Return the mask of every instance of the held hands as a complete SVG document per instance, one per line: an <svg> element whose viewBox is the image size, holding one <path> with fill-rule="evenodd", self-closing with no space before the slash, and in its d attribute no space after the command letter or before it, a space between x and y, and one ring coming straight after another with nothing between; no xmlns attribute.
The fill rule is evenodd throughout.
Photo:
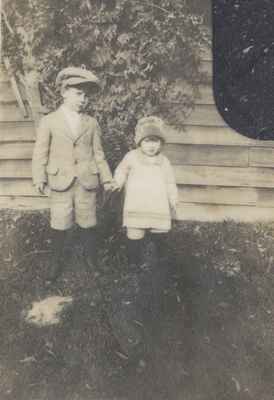
<svg viewBox="0 0 274 400"><path fill-rule="evenodd" d="M113 180L114 181L104 183L104 185L103 186L105 191L109 191L114 192L112 191L120 190L120 188L117 183ZM41 182L34 185L37 192L43 195L45 194L45 192L46 184L43 182Z"/></svg>
<svg viewBox="0 0 274 400"><path fill-rule="evenodd" d="M123 188L114 180L113 179L112 185L112 189L113 193L115 191L119 191Z"/></svg>
<svg viewBox="0 0 274 400"><path fill-rule="evenodd" d="M105 191L111 191L112 189L112 183L111 182L107 182L103 184L104 190Z"/></svg>
<svg viewBox="0 0 274 400"><path fill-rule="evenodd" d="M120 187L115 180L110 181L112 182L108 182L104 183L104 189L105 191L109 191L113 192L121 189Z"/></svg>

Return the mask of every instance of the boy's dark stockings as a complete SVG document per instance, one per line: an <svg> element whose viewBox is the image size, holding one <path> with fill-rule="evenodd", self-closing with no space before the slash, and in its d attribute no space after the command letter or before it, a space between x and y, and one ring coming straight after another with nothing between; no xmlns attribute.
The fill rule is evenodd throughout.
<svg viewBox="0 0 274 400"><path fill-rule="evenodd" d="M47 280L47 284L51 284L55 282L61 275L64 269L64 248L66 237L66 230L60 230L52 229L52 252L51 269ZM95 269L97 265L97 237L95 228L80 228L80 239L84 249L84 254L86 265L88 268L88 272Z"/></svg>
<svg viewBox="0 0 274 400"><path fill-rule="evenodd" d="M96 229L92 227L93 228L79 228L80 230L80 239L83 246L85 261L88 268L88 272L97 268L97 234Z"/></svg>
<svg viewBox="0 0 274 400"><path fill-rule="evenodd" d="M66 231L60 230L52 229L52 255L53 253L51 269L48 279L49 283L54 283L62 273L64 268L64 247L66 236Z"/></svg>

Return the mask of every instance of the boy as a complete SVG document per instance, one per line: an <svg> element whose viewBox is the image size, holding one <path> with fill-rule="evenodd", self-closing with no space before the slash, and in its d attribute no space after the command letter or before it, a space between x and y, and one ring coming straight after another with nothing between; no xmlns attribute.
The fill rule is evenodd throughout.
<svg viewBox="0 0 274 400"><path fill-rule="evenodd" d="M33 161L32 165L34 185L39 193L44 194L47 184L50 189L50 203L51 225L53 237L52 243L54 259L53 268L49 281L53 282L59 277L63 268L63 254L66 231L76 222L80 229L80 235L84 250L85 260L90 268L94 268L96 264L96 190L99 184L99 178L105 190L110 190L112 186L112 175L105 157L100 138L101 134L99 126L95 118L90 117L82 112L87 100L86 96L88 89L95 91L99 90L99 82L97 77L91 72L82 68L68 67L57 74L56 86L60 88L64 103L55 111L42 118L40 124L33 154Z"/></svg>

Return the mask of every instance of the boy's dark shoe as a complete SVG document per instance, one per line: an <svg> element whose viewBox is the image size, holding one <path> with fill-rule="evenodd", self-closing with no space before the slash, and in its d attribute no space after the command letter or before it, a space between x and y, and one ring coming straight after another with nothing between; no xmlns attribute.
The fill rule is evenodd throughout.
<svg viewBox="0 0 274 400"><path fill-rule="evenodd" d="M58 278L62 275L64 268L64 259L62 258L55 259L54 256L52 259L51 270L47 278L46 285L50 285L55 283Z"/></svg>

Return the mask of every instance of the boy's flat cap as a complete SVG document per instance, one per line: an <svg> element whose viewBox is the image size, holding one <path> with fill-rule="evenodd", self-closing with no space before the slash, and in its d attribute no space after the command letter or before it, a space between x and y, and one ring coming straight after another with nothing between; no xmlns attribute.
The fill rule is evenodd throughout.
<svg viewBox="0 0 274 400"><path fill-rule="evenodd" d="M76 85L89 84L93 85L99 89L99 80L97 76L95 74L88 70L83 68L75 67L67 67L60 71L57 76L56 81L56 86L59 87L75 86Z"/></svg>

